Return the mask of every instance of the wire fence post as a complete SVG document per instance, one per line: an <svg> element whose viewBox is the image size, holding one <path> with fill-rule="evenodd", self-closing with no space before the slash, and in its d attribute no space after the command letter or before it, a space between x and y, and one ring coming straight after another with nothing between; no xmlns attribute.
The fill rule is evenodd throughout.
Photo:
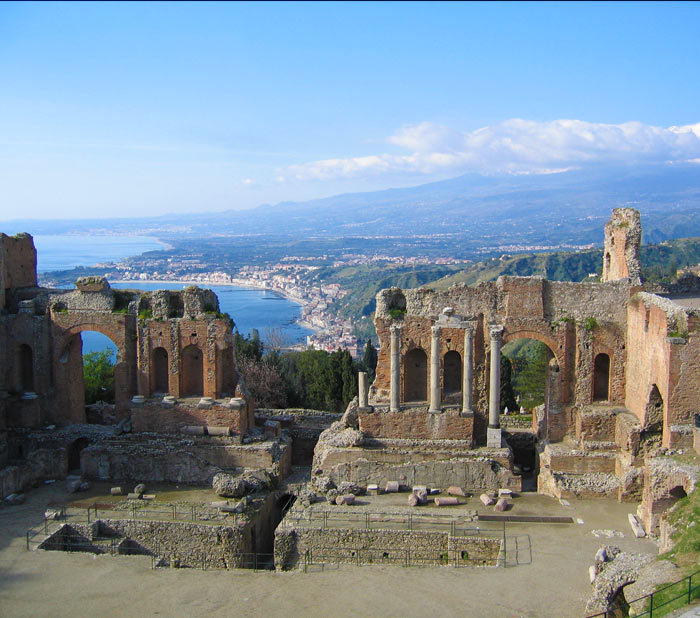
<svg viewBox="0 0 700 618"><path fill-rule="evenodd" d="M650 596L650 597L649 618L653 618L654 593L653 592Z"/></svg>
<svg viewBox="0 0 700 618"><path fill-rule="evenodd" d="M26 546L28 552L30 549L30 535L29 531L27 531L26 536Z"/></svg>
<svg viewBox="0 0 700 618"><path fill-rule="evenodd" d="M688 578L688 599L687 601L688 605L691 601L692 585L692 576L691 574Z"/></svg>

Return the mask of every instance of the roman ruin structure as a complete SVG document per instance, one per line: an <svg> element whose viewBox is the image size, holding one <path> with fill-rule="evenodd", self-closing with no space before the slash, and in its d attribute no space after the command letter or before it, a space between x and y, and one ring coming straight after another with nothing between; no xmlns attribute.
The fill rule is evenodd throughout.
<svg viewBox="0 0 700 618"><path fill-rule="evenodd" d="M73 291L37 287L36 252L30 235L0 236L0 488L3 498L79 469L82 478L107 482L166 481L209 487L228 487L238 499L242 486L263 487L251 503L209 505L222 528L215 542L210 526L162 524L149 542L150 527L110 519L99 524L121 535L124 547L194 548L176 562L203 565L200 549L211 542L214 563L223 567L242 564L237 555L275 544L275 564L287 568L315 551L343 560L391 563L420 545L426 553L412 558L426 564L459 563L497 564L502 541L478 537L454 526L442 532L370 531L370 520L345 532L311 525L344 510L352 512L356 493L410 490L410 505L425 504L430 489L452 494L443 503L459 502L465 491L482 493L482 504L492 504L491 490L509 494L523 489L521 453L531 454L537 491L559 498L604 497L639 503L638 514L647 532L668 539L671 533L662 513L681 496L694 491L699 470L663 458L664 450L700 449L700 436L692 421L700 408L700 281L693 274L664 289L642 284L639 254L641 227L638 211L617 208L606 226L602 281L557 282L535 277L504 277L472 287L457 285L443 290L390 288L377 293L375 323L380 345L375 381L369 386L365 373L359 376L359 395L342 416L306 410L257 410L237 371L230 320L219 313L218 298L210 291L191 287L179 292L114 290L103 277L79 279ZM531 427L513 427L510 417L502 417L500 396L502 347L523 337L541 342L547 349L545 403L534 411ZM114 406L85 406L80 333L92 330L108 336L117 347ZM282 490L269 487L282 482L294 466L311 463L310 482ZM75 526L50 537L57 548L101 529ZM300 498L285 517L279 502L292 490ZM225 514L248 513L235 524ZM340 538L353 541L355 549L339 546ZM476 510L462 519L478 521ZM272 481L259 484L253 473Z"/></svg>

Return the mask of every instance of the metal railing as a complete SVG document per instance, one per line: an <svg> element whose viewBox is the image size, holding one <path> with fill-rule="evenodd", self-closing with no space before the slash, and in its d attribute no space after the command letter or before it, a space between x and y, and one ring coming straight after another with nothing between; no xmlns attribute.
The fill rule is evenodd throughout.
<svg viewBox="0 0 700 618"><path fill-rule="evenodd" d="M94 502L86 505L53 505L49 507L60 510L62 520L66 523L74 522L85 523L90 523L99 519L120 519L166 521L184 521L218 525L224 523L237 524L241 517L236 513L222 512L216 507L197 505L153 505L132 503L126 505L126 508L113 508L112 504Z"/></svg>
<svg viewBox="0 0 700 618"><path fill-rule="evenodd" d="M627 602L631 611L628 613L636 618L646 617L651 618L663 616L690 603L692 600L700 598L700 569L690 575L673 583L666 585L652 593ZM586 618L612 618L619 614L619 610L609 610L586 616Z"/></svg>

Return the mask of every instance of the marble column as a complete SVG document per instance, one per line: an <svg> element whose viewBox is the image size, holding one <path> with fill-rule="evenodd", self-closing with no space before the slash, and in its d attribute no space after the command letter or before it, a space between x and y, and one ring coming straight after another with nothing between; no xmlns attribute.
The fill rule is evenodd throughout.
<svg viewBox="0 0 700 618"><path fill-rule="evenodd" d="M473 414L472 406L473 374L473 335L474 331L472 323L466 323L464 330L464 343L463 366L463 377L462 392L463 396L462 411L462 415L469 415Z"/></svg>
<svg viewBox="0 0 700 618"><path fill-rule="evenodd" d="M433 325L431 329L431 347L430 370L430 405L429 412L441 412L441 407L440 369L440 339L441 327L437 325Z"/></svg>
<svg viewBox="0 0 700 618"><path fill-rule="evenodd" d="M501 432L499 419L500 413L500 374L501 352L501 340L503 329L501 325L489 327L491 348L490 355L490 373L489 396L489 421L487 431L487 447L501 448Z"/></svg>
<svg viewBox="0 0 700 618"><path fill-rule="evenodd" d="M400 391L401 385L400 374L401 370L400 345L401 326L393 323L390 327L391 338L390 359L390 409L393 413L400 410Z"/></svg>
<svg viewBox="0 0 700 618"><path fill-rule="evenodd" d="M368 406L367 376L367 372L358 372L358 404L360 408L367 408Z"/></svg>

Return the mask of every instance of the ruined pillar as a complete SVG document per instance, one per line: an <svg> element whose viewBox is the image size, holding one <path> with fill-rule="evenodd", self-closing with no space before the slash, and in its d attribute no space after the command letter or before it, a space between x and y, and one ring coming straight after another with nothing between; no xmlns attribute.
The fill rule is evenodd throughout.
<svg viewBox="0 0 700 618"><path fill-rule="evenodd" d="M396 413L400 408L400 373L401 369L400 364L400 342L401 326L393 323L390 327L391 338L390 359L390 410Z"/></svg>
<svg viewBox="0 0 700 618"><path fill-rule="evenodd" d="M358 404L360 408L367 408L368 406L367 374L366 372L358 372Z"/></svg>
<svg viewBox="0 0 700 618"><path fill-rule="evenodd" d="M441 329L439 325L434 325L430 328L432 333L431 342L430 375L430 403L429 412L441 412L441 406L440 371L440 337Z"/></svg>
<svg viewBox="0 0 700 618"><path fill-rule="evenodd" d="M499 419L500 413L500 375L501 353L501 339L503 330L502 326L498 325L489 327L491 348L490 357L490 374L489 397L489 421L487 431L487 447L501 448L501 432Z"/></svg>
<svg viewBox="0 0 700 618"><path fill-rule="evenodd" d="M462 415L473 415L472 404L473 359L473 324L467 323L464 329L464 343L463 366L463 377L462 392L463 396L462 411Z"/></svg>

